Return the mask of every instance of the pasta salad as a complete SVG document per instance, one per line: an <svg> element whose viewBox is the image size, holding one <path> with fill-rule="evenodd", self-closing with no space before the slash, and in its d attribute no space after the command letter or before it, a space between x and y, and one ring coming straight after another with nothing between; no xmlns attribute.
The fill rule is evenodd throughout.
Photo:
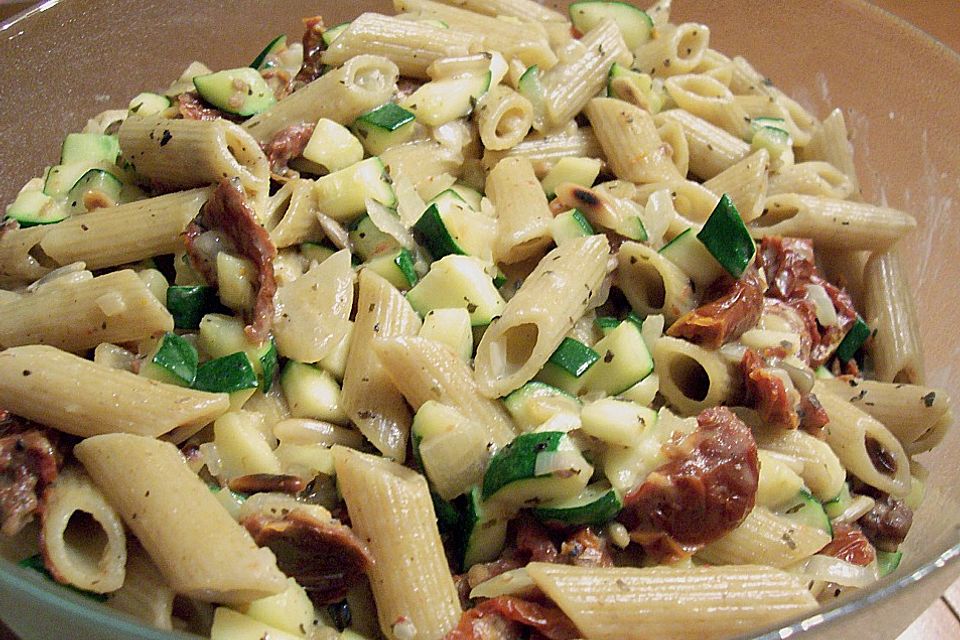
<svg viewBox="0 0 960 640"><path fill-rule="evenodd" d="M895 244L917 225L908 213L863 202L841 109L819 119L744 60L711 48L709 24L671 22L669 0L643 10L625 2L575 1L564 14L532 0L394 0L395 15L364 13L339 26L308 16L300 42L277 36L246 66L214 71L195 61L168 88L140 93L123 109L105 111L63 141L59 162L28 182L7 209L0 233L0 526L12 560L153 627L186 630L214 640L377 638L399 640L724 638L785 623L896 571L926 475L914 456L936 447L953 421L948 394L926 386L914 307Z"/></svg>

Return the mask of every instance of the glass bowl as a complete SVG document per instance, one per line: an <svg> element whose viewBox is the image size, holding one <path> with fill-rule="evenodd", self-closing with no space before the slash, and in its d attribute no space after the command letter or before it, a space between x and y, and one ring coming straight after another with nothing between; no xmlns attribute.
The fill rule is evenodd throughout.
<svg viewBox="0 0 960 640"><path fill-rule="evenodd" d="M901 254L915 288L927 358L928 382L960 398L960 330L960 228L952 216L960 216L960 101L955 99L960 82L960 57L910 25L861 0L807 0L800 2L757 0L675 0L676 20L695 20L711 26L711 45L725 53L745 56L780 87L822 118L836 105L843 108L852 137L865 200L900 208L918 217L920 228L902 245ZM393 11L388 1L285 0L281 2L190 0L50 0L0 26L0 202L10 202L20 186L55 158L65 133L82 128L86 119L108 108L124 107L135 93L162 88L195 58L214 68L234 67L250 59L278 32L300 38L302 17L322 13L328 24L336 24L364 10ZM759 635L765 638L831 638L853 636L892 640L906 627L960 574L960 464L960 433L954 428L938 450L920 458L931 469L927 496L905 545L904 563L897 573L847 601L838 602L810 618ZM66 636L78 640L158 640L190 637L153 630L71 593L5 561L0 561L0 617L25 640Z"/></svg>

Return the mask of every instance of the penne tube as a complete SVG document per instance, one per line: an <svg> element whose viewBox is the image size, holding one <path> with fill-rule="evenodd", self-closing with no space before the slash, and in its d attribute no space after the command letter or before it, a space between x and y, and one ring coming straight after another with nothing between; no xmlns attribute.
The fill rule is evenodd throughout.
<svg viewBox="0 0 960 640"><path fill-rule="evenodd" d="M603 151L591 128L585 127L562 132L543 137L530 137L507 151L497 151L487 150L483 157L483 167L490 171L503 157L524 157L530 160L538 177L543 178L558 160L564 157L588 157L604 159Z"/></svg>
<svg viewBox="0 0 960 640"><path fill-rule="evenodd" d="M31 344L44 344L75 353L80 353L104 343L134 342L159 335L174 329L173 317L133 270L123 270L88 279L62 284L56 281L49 283L13 301L0 303L0 349ZM69 310L69 322L64 322L64 315L52 310Z"/></svg>
<svg viewBox="0 0 960 640"><path fill-rule="evenodd" d="M951 409L951 401L946 391L918 385L847 378L821 379L823 388L853 404L885 425L904 447L908 447L933 429Z"/></svg>
<svg viewBox="0 0 960 640"><path fill-rule="evenodd" d="M85 437L118 432L157 437L180 427L198 427L208 424L229 409L228 395L207 393L165 384L125 371L98 364L48 346L32 345L11 348L0 353L0 405L15 414L70 434Z"/></svg>
<svg viewBox="0 0 960 640"><path fill-rule="evenodd" d="M573 622L582 635L593 640L661 640L719 640L740 635L813 611L818 604L799 577L777 569L752 565L703 567L601 568L568 566L558 564L532 563L526 566L530 578Z"/></svg>
<svg viewBox="0 0 960 640"><path fill-rule="evenodd" d="M423 22L407 20L397 17L368 12L360 15L340 34L322 55L323 63L335 67L340 66L356 56L366 54L381 56L393 62L399 70L400 75L413 78L428 79L427 68L434 62L441 59L468 55L478 49L480 42L478 37L455 29L443 28Z"/></svg>
<svg viewBox="0 0 960 640"><path fill-rule="evenodd" d="M558 65L542 76L543 96L548 121L553 128L564 126L579 113L606 84L611 66L615 62L628 67L632 57L624 42L619 29L613 21L606 20L586 34L581 40L582 52L570 60Z"/></svg>
<svg viewBox="0 0 960 640"><path fill-rule="evenodd" d="M703 187L718 195L727 194L734 204L742 219L746 222L752 221L761 215L766 198L768 183L768 174L770 158L768 150L762 149L728 168L718 175L703 183Z"/></svg>
<svg viewBox="0 0 960 640"><path fill-rule="evenodd" d="M243 127L261 144L271 140L275 134L292 125L316 122L322 118L327 118L342 124L350 124L359 116L389 101L395 92L399 71L395 64L382 56L359 55L352 58L339 68L329 72L281 100L267 110L244 122Z"/></svg>
<svg viewBox="0 0 960 640"><path fill-rule="evenodd" d="M680 109L673 109L658 114L658 120L678 122L683 128L689 146L689 169L691 174L705 180L712 178L749 155L751 149L749 144L701 118Z"/></svg>
<svg viewBox="0 0 960 640"><path fill-rule="evenodd" d="M660 138L651 115L638 107L613 98L593 98L586 106L585 111L612 171L620 179L638 183L647 183L676 180L681 178Z"/></svg>
<svg viewBox="0 0 960 640"><path fill-rule="evenodd" d="M747 114L735 99L731 91L720 81L704 74L686 74L670 77L665 82L665 89L679 108L717 126L734 136L741 139L749 135L750 129Z"/></svg>
<svg viewBox="0 0 960 640"><path fill-rule="evenodd" d="M783 568L813 555L831 541L831 535L825 530L800 523L777 514L762 506L756 506L737 528L697 552L697 557L711 564L724 565L764 565L772 567Z"/></svg>
<svg viewBox="0 0 960 640"><path fill-rule="evenodd" d="M456 626L461 616L461 608L439 533L432 500L426 480L418 473L385 459L338 446L333 449L338 485L346 503L353 529L367 543L374 561L368 571L382 633L391 640L402 640L411 636L402 633L412 626L416 639L440 640Z"/></svg>
<svg viewBox="0 0 960 640"><path fill-rule="evenodd" d="M480 100L477 107L477 121L480 138L486 149L497 150L504 150L512 148L524 140L532 127L534 118L533 107L529 100L505 85L497 85L489 90Z"/></svg>
<svg viewBox="0 0 960 640"><path fill-rule="evenodd" d="M903 497L909 493L911 486L909 459L902 445L884 425L852 403L830 392L821 381L814 385L814 392L830 419L824 430L825 440L848 471L867 484L896 497Z"/></svg>
<svg viewBox="0 0 960 640"><path fill-rule="evenodd" d="M269 199L264 214L264 225L270 233L271 240L278 250L305 242L321 240L325 236L317 215L319 211L314 191L314 181L306 179L296 179L288 182Z"/></svg>
<svg viewBox="0 0 960 640"><path fill-rule="evenodd" d="M767 194L771 196L792 193L814 196L818 196L843 200L849 198L854 192L853 184L847 176L833 165L827 162L819 161L807 161L781 168L777 173L770 176Z"/></svg>
<svg viewBox="0 0 960 640"><path fill-rule="evenodd" d="M459 7L478 13L490 16L507 16L533 22L553 22L568 23L566 15L543 5L535 0L438 0L444 4Z"/></svg>
<svg viewBox="0 0 960 640"><path fill-rule="evenodd" d="M729 404L734 399L737 389L736 379L730 365L717 351L712 351L683 340L662 336L655 342L652 353L659 378L659 391L667 401L683 415L694 415L710 407Z"/></svg>
<svg viewBox="0 0 960 640"><path fill-rule="evenodd" d="M802 150L803 159L809 161L824 161L830 164L847 176L852 188L851 198L858 201L862 199L859 180L853 160L853 149L849 141L849 137L842 110L834 109L828 117L814 129L808 143Z"/></svg>
<svg viewBox="0 0 960 640"><path fill-rule="evenodd" d="M689 276L665 257L647 245L633 242L624 242L617 255L618 265L616 283L627 299L633 309L644 316L653 315L663 315L667 325L672 324L675 320L695 307L695 301L692 284Z"/></svg>
<svg viewBox="0 0 960 640"><path fill-rule="evenodd" d="M526 66L537 65L543 70L549 69L557 64L557 56L550 47L544 28L537 22L503 20L430 0L393 0L395 11L415 13L447 23L450 29L467 33L480 38L479 48L488 51L498 51L508 58L519 58Z"/></svg>
<svg viewBox="0 0 960 640"><path fill-rule="evenodd" d="M416 335L421 325L420 318L401 293L375 272L365 268L360 274L356 316L342 385L341 406L363 435L384 455L401 462L405 459L412 416L403 396L391 381L388 373L373 350L373 343L377 339Z"/></svg>
<svg viewBox="0 0 960 640"><path fill-rule="evenodd" d="M225 177L239 177L240 185L258 210L262 209L269 194L269 163L257 140L241 127L224 119L208 120L170 119L158 116L131 116L125 119L118 132L122 155L135 171L152 185L168 191L205 186L217 183Z"/></svg>
<svg viewBox="0 0 960 640"><path fill-rule="evenodd" d="M179 251L183 248L180 236L187 226L196 216L210 195L210 188L201 188L151 198L109 208L97 210L94 214L74 217L52 226L41 239L39 245L44 254L61 266L83 261L87 268L93 270L113 267Z"/></svg>
<svg viewBox="0 0 960 640"><path fill-rule="evenodd" d="M246 530L232 518L205 484L188 466L175 445L150 438L126 434L111 434L88 438L74 448L74 452L93 480L139 540L169 584L178 593L205 601L239 604L282 592L286 587L286 578L278 569L272 552L265 548L258 548Z"/></svg>
<svg viewBox="0 0 960 640"><path fill-rule="evenodd" d="M812 238L817 247L850 250L884 251L916 227L916 220L911 216L897 210L849 201L793 194L770 196L765 201L763 214L750 223L749 228L755 238L771 235Z"/></svg>
<svg viewBox="0 0 960 640"><path fill-rule="evenodd" d="M375 340L374 347L377 356L393 382L416 412L427 401L434 401L451 407L483 426L487 432L487 441L493 444L495 449L502 448L517 436L512 420L500 402L486 397L482 394L469 366L444 345L429 339L411 336Z"/></svg>
<svg viewBox="0 0 960 640"><path fill-rule="evenodd" d="M431 178L445 174L459 175L464 160L461 151L450 148L435 140L419 140L408 144L393 146L382 153L380 157L384 164L393 183L406 179L417 188Z"/></svg>
<svg viewBox="0 0 960 640"><path fill-rule="evenodd" d="M134 617L153 627L164 630L173 630L173 605L176 594L167 583L140 544L131 538L128 543L125 577L122 587L111 594L106 604L111 608Z"/></svg>
<svg viewBox="0 0 960 640"><path fill-rule="evenodd" d="M60 473L54 483L44 492L41 516L41 541L45 564L58 582L80 589L97 593L106 593L118 590L124 583L127 557L126 538L124 527L119 515L82 470L69 468ZM84 513L88 518L73 518Z"/></svg>
<svg viewBox="0 0 960 640"><path fill-rule="evenodd" d="M798 462L802 467L800 474L805 484L816 497L822 501L831 500L839 494L846 478L846 470L836 455L827 443L803 431L795 430L775 430L767 428L755 428L754 432L757 446Z"/></svg>
<svg viewBox="0 0 960 640"><path fill-rule="evenodd" d="M663 144L669 146L669 157L677 169L677 173L681 176L686 176L689 171L689 166L690 158L688 141L681 125L674 121L662 121L658 123L655 119L657 126L657 132Z"/></svg>
<svg viewBox="0 0 960 640"><path fill-rule="evenodd" d="M634 68L654 76L663 77L689 73L700 65L703 57L709 46L710 30L706 25L693 23L684 23L679 25L664 24L657 27L657 37L651 39L639 47L635 52Z"/></svg>
<svg viewBox="0 0 960 640"><path fill-rule="evenodd" d="M729 87L735 95L759 95L769 97L773 94L771 82L761 74L744 58L739 55L731 59L732 65L731 81Z"/></svg>
<svg viewBox="0 0 960 640"><path fill-rule="evenodd" d="M486 191L495 208L498 226L494 249L495 262L511 264L543 255L552 241L550 225L553 219L545 193L534 172L533 166L527 158L507 158L502 159L487 176Z"/></svg>
<svg viewBox="0 0 960 640"><path fill-rule="evenodd" d="M864 265L863 279L865 321L876 331L867 346L873 358L876 379L883 382L922 384L926 376L916 308L902 264L896 252L892 250L872 255Z"/></svg>
<svg viewBox="0 0 960 640"><path fill-rule="evenodd" d="M25 228L13 228L7 223L2 223L0 227L0 286L12 288L27 284L41 278L54 268L46 261L42 262L34 255L37 247L42 240L51 229L51 225L43 225Z"/></svg>
<svg viewBox="0 0 960 640"><path fill-rule="evenodd" d="M544 257L507 304L501 316L492 322L477 347L475 362L476 377L481 393L491 398L503 397L534 377L586 309L608 272L609 243L604 235L593 235L572 240L556 248Z"/></svg>

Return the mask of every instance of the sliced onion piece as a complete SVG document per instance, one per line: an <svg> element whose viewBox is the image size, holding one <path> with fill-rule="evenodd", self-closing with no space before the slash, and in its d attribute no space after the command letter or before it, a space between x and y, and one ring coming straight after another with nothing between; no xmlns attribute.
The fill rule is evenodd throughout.
<svg viewBox="0 0 960 640"><path fill-rule="evenodd" d="M794 566L789 570L811 580L829 582L848 587L863 588L879 580L876 563L864 567L852 564L833 557L817 554Z"/></svg>
<svg viewBox="0 0 960 640"><path fill-rule="evenodd" d="M814 305L818 322L825 327L834 326L838 324L838 315L831 299L823 286L814 284L811 284L806 286L806 296Z"/></svg>

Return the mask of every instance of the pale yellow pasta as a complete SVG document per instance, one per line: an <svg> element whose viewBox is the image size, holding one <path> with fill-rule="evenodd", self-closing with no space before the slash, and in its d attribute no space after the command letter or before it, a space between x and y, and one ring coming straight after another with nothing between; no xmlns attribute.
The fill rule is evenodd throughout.
<svg viewBox="0 0 960 640"><path fill-rule="evenodd" d="M417 411L426 402L431 400L452 407L479 424L486 430L486 443L492 443L494 449L502 448L516 436L516 430L509 415L498 401L483 396L470 368L446 346L435 341L419 337L397 337L389 339L378 338L372 346L394 384L401 392L412 407Z"/></svg>
<svg viewBox="0 0 960 640"><path fill-rule="evenodd" d="M304 242L321 240L325 235L317 215L318 209L314 189L314 181L306 179L295 179L288 182L269 199L263 216L265 228L269 231L271 240L278 249L298 245Z"/></svg>
<svg viewBox="0 0 960 640"><path fill-rule="evenodd" d="M635 57L634 66L643 72L662 77L689 73L699 65L705 52L709 46L710 30L706 25L693 23L685 23L678 25L664 24L657 27L657 37L651 39L639 47L634 53Z"/></svg>
<svg viewBox="0 0 960 640"><path fill-rule="evenodd" d="M106 604L111 608L135 617L153 627L164 630L173 630L173 605L176 594L166 581L140 544L134 539L129 539L127 547L127 561L123 586L111 594Z"/></svg>
<svg viewBox="0 0 960 640"><path fill-rule="evenodd" d="M819 383L814 386L814 392L830 419L824 430L825 440L836 454L845 468L866 484L897 497L903 497L909 493L911 486L909 459L900 442L884 425L852 403L834 394Z"/></svg>
<svg viewBox="0 0 960 640"><path fill-rule="evenodd" d="M174 319L133 270L123 270L76 282L61 283L54 281L11 301L0 303L0 349L29 344L44 344L77 353L93 348L104 342L133 342L161 334L174 328ZM52 310L69 310L69 321L60 313L52 313Z"/></svg>
<svg viewBox="0 0 960 640"><path fill-rule="evenodd" d="M829 163L846 175L853 189L851 198L855 200L861 200L860 184L853 158L853 150L849 140L848 132L842 110L834 109L828 117L814 129L808 143L802 150L802 156L804 160L813 161L824 161Z"/></svg>
<svg viewBox="0 0 960 640"><path fill-rule="evenodd" d="M315 123L323 117L342 124L351 124L356 118L390 100L396 90L399 71L394 63L382 56L358 55L348 61L341 67L329 72L281 100L265 111L244 122L243 126L260 143L268 142L276 133L291 125L306 123Z"/></svg>
<svg viewBox="0 0 960 640"><path fill-rule="evenodd" d="M689 276L669 260L647 245L634 242L626 242L619 248L618 257L617 284L635 310L644 315L663 315L668 325L673 323L680 316L694 308L695 302L692 285Z"/></svg>
<svg viewBox="0 0 960 640"><path fill-rule="evenodd" d="M736 56L731 59L733 70L729 87L736 95L761 95L769 97L773 95L772 88L772 84L761 74L744 58L740 56Z"/></svg>
<svg viewBox="0 0 960 640"><path fill-rule="evenodd" d="M123 524L119 515L81 469L68 468L61 472L54 483L44 493L41 532L45 563L57 580L81 589L98 593L106 593L118 590L124 583L127 557L126 538Z"/></svg>
<svg viewBox="0 0 960 640"><path fill-rule="evenodd" d="M876 253L867 260L863 274L865 321L876 331L868 346L874 362L874 375L878 381L921 384L926 376L916 308L902 263L895 250L885 252Z"/></svg>
<svg viewBox="0 0 960 640"><path fill-rule="evenodd" d="M356 316L341 394L341 406L360 431L384 455L401 462L405 459L407 441L412 418L410 410L400 392L391 381L388 373L373 350L373 343L376 339L416 335L421 325L420 319L402 294L379 275L368 269L360 272Z"/></svg>
<svg viewBox="0 0 960 640"><path fill-rule="evenodd" d="M544 364L582 314L608 272L609 242L601 234L569 241L549 252L527 278L514 296L508 301L501 317L495 319L486 331L477 348L475 363L476 376L481 392L491 398L503 396L530 380Z"/></svg>
<svg viewBox="0 0 960 640"><path fill-rule="evenodd" d="M669 403L684 415L692 415L710 407L729 403L736 389L735 379L729 363L716 351L711 351L687 341L663 336L656 341L652 353L659 376L659 391Z"/></svg>
<svg viewBox="0 0 960 640"><path fill-rule="evenodd" d="M665 82L665 89L679 108L717 126L738 138L744 138L749 131L749 119L743 109L736 101L731 91L721 82L709 76L701 74L685 74L668 78Z"/></svg>
<svg viewBox="0 0 960 640"><path fill-rule="evenodd" d="M760 466L760 471L756 497L756 506L773 509L794 500L804 485L803 480L799 474L803 469L803 465L799 462L760 448L758 455Z"/></svg>
<svg viewBox="0 0 960 640"><path fill-rule="evenodd" d="M238 179L241 186L257 208L262 209L269 194L269 163L257 140L241 127L224 119L209 120L171 119L155 116L132 116L125 119L118 132L120 146L123 156L140 176L165 189L185 189L209 185L228 177Z"/></svg>
<svg viewBox="0 0 960 640"><path fill-rule="evenodd" d="M419 140L408 144L393 146L382 153L380 157L393 181L407 180L418 188L431 178L445 174L459 175L464 159L460 149L452 149L434 140Z"/></svg>
<svg viewBox="0 0 960 640"><path fill-rule="evenodd" d="M537 22L550 22L569 23L566 15L545 6L541 3L534 0L439 0L445 4L459 7L482 14L492 16L507 16Z"/></svg>
<svg viewBox="0 0 960 640"><path fill-rule="evenodd" d="M534 172L532 164L528 159L508 157L500 161L488 175L486 185L487 196L493 202L497 216L498 226L493 257L500 263L515 263L534 257L542 256L551 242L550 223L553 218L543 189Z"/></svg>
<svg viewBox="0 0 960 640"><path fill-rule="evenodd" d="M849 178L832 164L821 161L807 161L784 167L770 177L767 192L770 196L791 193L840 199L847 199L853 194L854 188Z"/></svg>
<svg viewBox="0 0 960 640"><path fill-rule="evenodd" d="M372 456L341 447L334 447L334 456L339 487L347 506L353 528L361 539L366 541L374 560L368 572L382 632L390 640L404 640L403 630L413 629L411 636L425 640L440 640L458 624L461 608L439 534L431 496L425 478L414 471L377 456Z"/></svg>
<svg viewBox="0 0 960 640"><path fill-rule="evenodd" d="M95 215L78 216L59 223L47 229L39 244L40 249L59 266L82 261L90 269L103 269L176 252L182 247L180 235L197 214L211 192L209 188L200 188L156 197L110 208L98 210Z"/></svg>
<svg viewBox="0 0 960 640"><path fill-rule="evenodd" d="M681 125L687 138L689 150L689 169L691 174L702 179L710 179L744 158L750 153L750 145L742 140L705 120L680 109L672 109L659 114L658 119L675 121Z"/></svg>
<svg viewBox="0 0 960 640"><path fill-rule="evenodd" d="M486 149L499 150L510 149L524 140L533 125L534 114L532 105L529 100L505 85L497 85L489 90L480 100L477 107L477 122L479 135Z"/></svg>
<svg viewBox="0 0 960 640"><path fill-rule="evenodd" d="M557 61L556 55L550 47L545 30L540 23L503 20L429 0L394 0L393 4L396 11L418 12L425 16L445 22L452 29L469 33L480 38L480 48L489 51L498 51L508 58L518 57L526 66L537 64L543 70L553 67Z"/></svg>
<svg viewBox="0 0 960 640"><path fill-rule="evenodd" d="M669 146L669 157L677 169L677 173L681 176L685 176L689 173L690 153L687 138L682 127L678 122L666 120L659 122L655 119L655 123L657 123L657 131L662 143Z"/></svg>
<svg viewBox="0 0 960 640"><path fill-rule="evenodd" d="M269 549L257 548L247 531L230 516L199 477L191 471L174 445L149 438L125 434L110 434L86 439L74 448L74 452L93 480L139 540L170 585L179 593L205 601L239 604L284 591L287 582Z"/></svg>
<svg viewBox="0 0 960 640"><path fill-rule="evenodd" d="M770 159L767 149L761 149L702 184L707 189L718 195L727 194L734 204L742 219L746 222L752 221L761 215L767 194L769 165Z"/></svg>
<svg viewBox="0 0 960 640"><path fill-rule="evenodd" d="M485 151L483 158L483 167L488 170L493 168L503 157L526 157L532 162L537 176L542 178L558 160L564 157L589 157L603 159L603 150L590 127L578 128L574 126L561 132L543 137L532 136L507 151Z"/></svg>
<svg viewBox="0 0 960 640"><path fill-rule="evenodd" d="M568 615L583 635L593 640L716 640L734 636L812 611L817 607L816 601L798 577L771 567L751 566L620 568L593 568L531 562L526 571L538 587Z"/></svg>
<svg viewBox="0 0 960 640"><path fill-rule="evenodd" d="M921 438L937 425L944 416L950 414L951 400L944 390L913 384L839 378L832 378L819 381L823 388L855 405L860 409L885 425L904 446L908 447Z"/></svg>
<svg viewBox="0 0 960 640"><path fill-rule="evenodd" d="M911 216L898 210L850 201L794 194L782 194L766 198L763 214L751 222L749 227L754 237L774 235L811 238L816 246L824 248L884 251L916 227L916 220Z"/></svg>
<svg viewBox="0 0 960 640"><path fill-rule="evenodd" d="M558 65L542 76L543 95L547 118L553 128L564 126L591 100L606 83L611 65L615 62L628 67L632 59L618 27L611 20L605 20L585 34L580 43L582 50L572 59Z"/></svg>
<svg viewBox="0 0 960 640"><path fill-rule="evenodd" d="M118 432L157 437L180 427L202 426L211 422L229 409L229 396L192 390L161 383L129 372L110 368L48 346L31 345L11 348L0 353L0 401L3 407L16 414L67 433L84 437Z"/></svg>
<svg viewBox="0 0 960 640"><path fill-rule="evenodd" d="M314 265L303 275L291 283L281 286L276 293L276 311L273 326L273 331L279 353L287 357L303 362L317 363L330 355L352 330L349 318L353 305L353 291L356 275L352 268L349 250L342 250L319 264Z"/></svg>
<svg viewBox="0 0 960 640"><path fill-rule="evenodd" d="M53 268L48 264L41 263L34 254L40 242L50 230L48 225L40 225L35 227L14 229L3 227L4 231L0 235L0 286L7 287L14 287L23 285L41 278Z"/></svg>
<svg viewBox="0 0 960 640"><path fill-rule="evenodd" d="M585 112L591 123L613 173L620 179L638 183L648 183L666 181L681 178L660 137L652 117L645 111L633 105L612 98L595 98L586 105Z"/></svg>
<svg viewBox="0 0 960 640"><path fill-rule="evenodd" d="M401 76L428 79L427 69L434 61L444 58L467 55L478 47L480 39L468 33L421 22L401 19L397 17L368 12L362 14L353 20L348 28L342 32L322 55L323 62L334 67L340 66L354 57L363 54L382 56L396 64Z"/></svg>
<svg viewBox="0 0 960 640"><path fill-rule="evenodd" d="M803 466L800 472L805 484L818 499L825 501L835 498L839 493L846 478L846 471L839 459L827 443L806 432L798 430L778 430L759 428L754 431L757 446L798 462Z"/></svg>
<svg viewBox="0 0 960 640"><path fill-rule="evenodd" d="M699 558L711 564L760 565L782 568L813 555L831 541L831 535L825 530L798 522L777 514L762 506L756 506L737 528L697 552Z"/></svg>

